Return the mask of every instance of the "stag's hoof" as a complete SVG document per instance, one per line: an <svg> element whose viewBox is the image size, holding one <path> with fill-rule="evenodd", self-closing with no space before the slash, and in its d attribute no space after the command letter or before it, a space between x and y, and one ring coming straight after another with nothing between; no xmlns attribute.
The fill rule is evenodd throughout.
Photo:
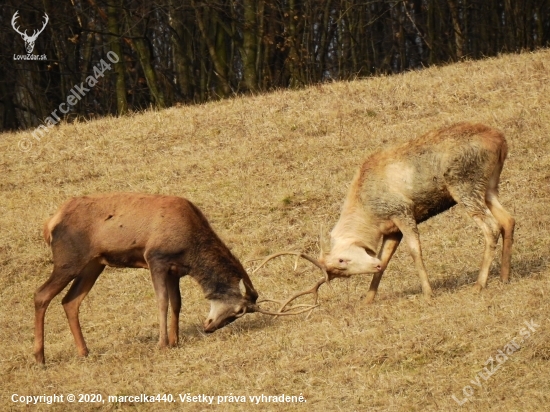
<svg viewBox="0 0 550 412"><path fill-rule="evenodd" d="M431 300L433 296L433 292L431 288L429 287L425 288L423 288L423 297L426 301L430 301Z"/></svg>
<svg viewBox="0 0 550 412"><path fill-rule="evenodd" d="M87 357L89 354L89 350L86 348L82 348L84 349L78 349L78 355L83 358Z"/></svg>
<svg viewBox="0 0 550 412"><path fill-rule="evenodd" d="M376 292L373 292L369 291L366 296L365 299L365 303L368 305L372 305L374 301L376 294Z"/></svg>
<svg viewBox="0 0 550 412"><path fill-rule="evenodd" d="M168 340L161 339L158 343L158 348L161 350L165 350L169 348L168 344Z"/></svg>
<svg viewBox="0 0 550 412"><path fill-rule="evenodd" d="M483 286L478 283L475 283L473 287L472 286L472 290L475 294L480 293L483 288Z"/></svg>

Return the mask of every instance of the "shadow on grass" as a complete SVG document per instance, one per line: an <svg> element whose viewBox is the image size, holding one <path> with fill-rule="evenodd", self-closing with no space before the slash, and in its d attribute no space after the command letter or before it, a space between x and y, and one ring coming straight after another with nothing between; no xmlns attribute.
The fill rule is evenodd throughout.
<svg viewBox="0 0 550 412"><path fill-rule="evenodd" d="M544 271L548 266L548 259L541 257L530 259L524 259L517 261L512 260L511 276L512 280L515 277L525 278L532 277Z"/></svg>
<svg viewBox="0 0 550 412"><path fill-rule="evenodd" d="M547 260L541 257L530 259L512 260L510 279L513 283L515 279L520 279L533 277L546 270L548 264ZM473 286L477 279L478 275L478 270L472 270L460 275L450 275L434 280L430 280L430 284L434 292L441 291L453 291L465 286ZM488 283L495 281L500 281L500 264L492 264L489 274ZM418 281L418 287L409 288L397 293L400 297L411 295L422 294L420 283Z"/></svg>
<svg viewBox="0 0 550 412"><path fill-rule="evenodd" d="M249 330L262 330L267 327L272 327L276 321L273 317L259 314L251 314L235 321L229 325L217 330L212 334L231 328L234 333L239 333ZM202 323L201 325L198 321L193 324L188 324L182 328L180 328L180 337L192 337L207 336L211 335L203 332Z"/></svg>

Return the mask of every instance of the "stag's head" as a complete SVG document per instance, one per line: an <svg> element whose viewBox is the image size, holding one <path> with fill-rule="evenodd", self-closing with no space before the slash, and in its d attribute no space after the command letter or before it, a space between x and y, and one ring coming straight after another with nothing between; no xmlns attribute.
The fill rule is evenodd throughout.
<svg viewBox="0 0 550 412"><path fill-rule="evenodd" d="M35 30L31 36L27 35L27 29L22 33L16 25L16 21L19 16L17 10L13 15L11 23L14 29L17 33L21 35L25 43L25 47L28 54L31 54L34 48L36 40L38 36L45 28L49 20L48 16L45 12L44 19L42 27L40 30Z"/></svg>
<svg viewBox="0 0 550 412"><path fill-rule="evenodd" d="M256 302L258 295L244 269L243 268L244 275L240 280L237 278L232 278L228 288L222 293L215 293L208 296L211 305L209 314L203 326L206 333L210 333L231 323L248 312L249 313L257 311ZM240 285L244 287L245 292L242 296Z"/></svg>
<svg viewBox="0 0 550 412"><path fill-rule="evenodd" d="M376 256L375 252L368 248L351 243L334 243L329 253L322 253L319 261L325 268L328 274L329 278L342 277L346 277L358 274L369 274L378 273L381 269L381 262Z"/></svg>

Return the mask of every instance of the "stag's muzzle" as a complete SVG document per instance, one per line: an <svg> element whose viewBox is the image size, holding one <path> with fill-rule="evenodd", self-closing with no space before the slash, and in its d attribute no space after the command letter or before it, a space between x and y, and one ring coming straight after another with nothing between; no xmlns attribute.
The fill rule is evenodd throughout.
<svg viewBox="0 0 550 412"><path fill-rule="evenodd" d="M247 306L246 302L227 302L220 300L211 300L211 308L208 316L203 325L204 331L206 333L211 333L231 323L243 315L247 312Z"/></svg>

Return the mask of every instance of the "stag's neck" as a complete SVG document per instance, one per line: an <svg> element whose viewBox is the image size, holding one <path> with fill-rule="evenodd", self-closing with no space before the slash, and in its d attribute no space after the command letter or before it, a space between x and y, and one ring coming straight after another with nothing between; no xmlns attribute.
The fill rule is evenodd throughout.
<svg viewBox="0 0 550 412"><path fill-rule="evenodd" d="M201 248L200 252L195 254L192 265L192 268L189 274L201 287L206 298L209 299L221 299L227 295L238 294L238 279L238 267L228 255L228 251L223 250L223 248L215 247L209 245Z"/></svg>
<svg viewBox="0 0 550 412"><path fill-rule="evenodd" d="M248 290L253 290L252 284L245 270L239 261L223 243L217 236L199 241L194 252L191 267L189 274L201 287L206 298L211 300L222 299L229 297L242 298L239 286L239 283L242 279L249 295L255 293Z"/></svg>
<svg viewBox="0 0 550 412"><path fill-rule="evenodd" d="M331 242L333 247L336 244L344 244L355 245L369 249L375 252L378 250L378 245L382 234L377 221L367 210L357 203L350 203L346 202L343 209L339 220L331 233Z"/></svg>
<svg viewBox="0 0 550 412"><path fill-rule="evenodd" d="M362 247L366 247L373 251L376 251L382 234L379 227L379 223L375 215L369 210L367 204L361 200L361 194L368 171L368 166L365 163L356 173L352 181L343 206L340 218L338 222L331 233L331 243L348 244L353 244Z"/></svg>

